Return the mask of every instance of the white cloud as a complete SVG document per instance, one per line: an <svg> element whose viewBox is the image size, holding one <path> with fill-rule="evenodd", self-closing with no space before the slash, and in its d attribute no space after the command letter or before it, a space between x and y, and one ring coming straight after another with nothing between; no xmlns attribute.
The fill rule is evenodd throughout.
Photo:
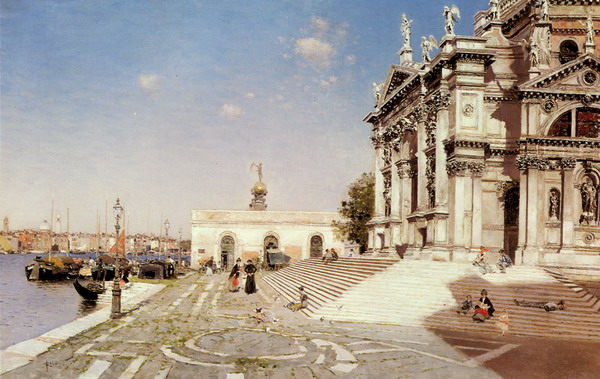
<svg viewBox="0 0 600 379"><path fill-rule="evenodd" d="M220 112L221 116L225 117L232 120L240 119L241 116L243 112L241 108L237 106L229 104L225 104L220 108Z"/></svg>
<svg viewBox="0 0 600 379"><path fill-rule="evenodd" d="M252 92L248 92L243 96L247 99L252 99L256 98L256 94Z"/></svg>
<svg viewBox="0 0 600 379"><path fill-rule="evenodd" d="M328 87L337 83L338 78L335 76L330 76L330 77L325 79L321 79L320 83L322 87Z"/></svg>
<svg viewBox="0 0 600 379"><path fill-rule="evenodd" d="M351 54L351 55L346 56L346 63L348 63L350 65L354 65L356 62L356 56Z"/></svg>
<svg viewBox="0 0 600 379"><path fill-rule="evenodd" d="M324 19L319 17L313 16L311 19L311 26L318 35L322 34L328 31L329 27L329 23L328 21Z"/></svg>
<svg viewBox="0 0 600 379"><path fill-rule="evenodd" d="M319 69L326 68L332 64L332 59L337 52L331 44L312 37L296 40L294 52L302 57L307 62Z"/></svg>
<svg viewBox="0 0 600 379"><path fill-rule="evenodd" d="M141 88L146 92L150 94L154 94L158 93L159 89L159 85L161 80L160 76L153 74L148 75L144 74L140 74L138 77L138 83Z"/></svg>
<svg viewBox="0 0 600 379"><path fill-rule="evenodd" d="M286 42L286 38L282 36L278 36L278 42L282 44Z"/></svg>

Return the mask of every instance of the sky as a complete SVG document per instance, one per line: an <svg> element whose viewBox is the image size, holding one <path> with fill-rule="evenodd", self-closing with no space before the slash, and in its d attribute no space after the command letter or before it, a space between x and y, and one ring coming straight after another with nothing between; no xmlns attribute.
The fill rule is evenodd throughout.
<svg viewBox="0 0 600 379"><path fill-rule="evenodd" d="M114 230L113 206L119 197L126 213L125 222L128 233L158 233L166 218L170 223L170 234L189 238L192 209L247 209L252 197L250 190L258 178L251 162L262 162L268 210L283 210L335 212L346 195L347 186L363 173L372 171L374 154L370 141L371 127L362 120L374 107L372 83L384 81L392 64L399 64L398 50L402 47L401 17L404 12L413 21L411 39L414 60L420 60L420 36L430 34L440 40L444 32L443 7L452 3L435 0L212 0L132 0L124 1L76 0L0 0L0 217L9 216L10 229L37 228L53 214L62 216L62 232L66 231L67 208L70 231L96 232L98 216L101 230ZM455 0L462 17L456 27L457 35L472 35L474 13L487 8L487 0Z"/></svg>

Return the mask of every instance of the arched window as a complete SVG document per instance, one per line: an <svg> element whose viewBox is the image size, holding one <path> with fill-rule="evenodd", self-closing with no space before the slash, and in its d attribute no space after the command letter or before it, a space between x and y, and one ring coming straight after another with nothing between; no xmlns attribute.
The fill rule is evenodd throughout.
<svg viewBox="0 0 600 379"><path fill-rule="evenodd" d="M568 62L578 57L579 53L579 48L576 42L572 40L565 40L560 44L559 49L559 61L563 64Z"/></svg>
<svg viewBox="0 0 600 379"><path fill-rule="evenodd" d="M562 114L552 125L549 132L548 136L567 137L599 138L600 122L600 109L585 107L581 108L573 109Z"/></svg>

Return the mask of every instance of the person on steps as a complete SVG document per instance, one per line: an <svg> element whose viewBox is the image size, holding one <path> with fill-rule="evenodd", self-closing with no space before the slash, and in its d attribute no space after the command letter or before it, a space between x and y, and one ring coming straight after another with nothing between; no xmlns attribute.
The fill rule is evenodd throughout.
<svg viewBox="0 0 600 379"><path fill-rule="evenodd" d="M301 309L304 309L308 307L308 297L304 290L304 286L300 286L299 289L299 295L297 299L285 305L285 307L290 309L293 311L297 311Z"/></svg>
<svg viewBox="0 0 600 379"><path fill-rule="evenodd" d="M458 313L467 314L467 312L473 308L473 304L471 295L467 295L465 300L463 301L459 307L456 312Z"/></svg>
<svg viewBox="0 0 600 379"><path fill-rule="evenodd" d="M500 271L502 273L506 273L506 268L510 268L513 264L512 260L508 254L507 254L503 248L499 252L501 255L496 265Z"/></svg>
<svg viewBox="0 0 600 379"><path fill-rule="evenodd" d="M474 266L478 267L482 275L484 275L487 273L494 273L493 269L492 268L485 260L485 253L490 250L488 249L483 246L481 246L481 248L476 257L473 263Z"/></svg>
<svg viewBox="0 0 600 379"><path fill-rule="evenodd" d="M493 317L495 310L491 301L487 296L488 294L486 290L482 288L481 294L481 298L480 296L479 303L484 303L487 307L487 314L488 312L489 317ZM481 307L482 306L478 305L474 307L476 309Z"/></svg>
<svg viewBox="0 0 600 379"><path fill-rule="evenodd" d="M557 302L527 302L524 300L519 301L516 299L514 299L514 303L518 306L523 307L527 307L538 308L546 310L547 312L559 310L564 310L566 307L565 301L561 300Z"/></svg>

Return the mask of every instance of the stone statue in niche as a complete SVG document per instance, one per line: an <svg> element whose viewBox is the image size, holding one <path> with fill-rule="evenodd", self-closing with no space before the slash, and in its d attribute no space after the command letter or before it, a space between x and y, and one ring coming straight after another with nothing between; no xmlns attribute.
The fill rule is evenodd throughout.
<svg viewBox="0 0 600 379"><path fill-rule="evenodd" d="M594 183L590 177L585 177L584 182L581 184L580 189L582 201L582 213L580 223L584 223L589 224L595 220L597 209L597 189Z"/></svg>
<svg viewBox="0 0 600 379"><path fill-rule="evenodd" d="M549 203L549 217L552 219L559 219L560 209L560 194L558 190L553 188L550 192Z"/></svg>

